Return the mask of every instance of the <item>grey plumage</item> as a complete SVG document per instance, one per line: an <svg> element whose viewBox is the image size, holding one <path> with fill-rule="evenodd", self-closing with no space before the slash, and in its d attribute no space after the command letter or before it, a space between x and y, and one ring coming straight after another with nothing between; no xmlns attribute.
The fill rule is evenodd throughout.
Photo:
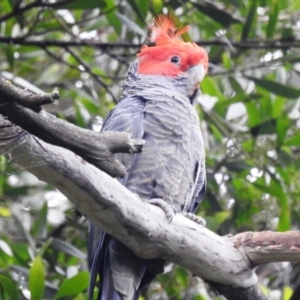
<svg viewBox="0 0 300 300"><path fill-rule="evenodd" d="M193 105L196 101L197 94L186 73L180 79L163 76L140 75L136 73L137 60L131 67L123 87L123 95L120 102L107 118L103 127L103 131L125 131L131 133L133 138L141 138L146 141L141 154L117 154L118 159L126 166L127 174L120 182L145 201L155 198L161 198L179 212L194 212L204 195L205 189L205 162L203 142L200 129L198 115ZM162 265L161 259L150 262L138 258L126 247L91 224L89 247L89 255L91 271L91 291L94 287L96 276L99 272L101 279L101 289L98 299L121 300L133 300L138 298L138 291L152 280L161 268L152 267L156 264Z"/></svg>

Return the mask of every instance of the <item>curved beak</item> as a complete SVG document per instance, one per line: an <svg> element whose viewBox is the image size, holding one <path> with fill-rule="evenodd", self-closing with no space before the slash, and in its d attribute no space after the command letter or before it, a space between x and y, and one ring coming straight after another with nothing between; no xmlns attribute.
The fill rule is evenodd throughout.
<svg viewBox="0 0 300 300"><path fill-rule="evenodd" d="M199 64L192 67L186 71L189 77L191 82L193 82L198 85L203 79L206 73L204 66L201 64Z"/></svg>

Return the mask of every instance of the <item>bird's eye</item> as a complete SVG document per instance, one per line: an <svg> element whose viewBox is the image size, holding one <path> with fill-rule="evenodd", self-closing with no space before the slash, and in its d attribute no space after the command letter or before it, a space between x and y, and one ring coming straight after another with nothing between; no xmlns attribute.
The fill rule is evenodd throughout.
<svg viewBox="0 0 300 300"><path fill-rule="evenodd" d="M179 58L178 56L174 56L170 58L172 59L170 61L173 63L178 64L180 59Z"/></svg>

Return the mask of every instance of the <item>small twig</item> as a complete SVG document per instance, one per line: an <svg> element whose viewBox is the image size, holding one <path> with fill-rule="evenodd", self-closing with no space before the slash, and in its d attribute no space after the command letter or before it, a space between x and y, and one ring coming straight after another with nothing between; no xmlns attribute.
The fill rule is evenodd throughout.
<svg viewBox="0 0 300 300"><path fill-rule="evenodd" d="M257 64L254 64L239 68L234 68L227 70L221 69L223 68L217 68L221 70L217 71L213 71L208 74L211 76L226 75L234 73L244 73L245 71L262 68L267 67L269 68L276 65L276 66L281 65L286 62L289 62L294 60L298 58L299 57L299 53L295 53L289 56L285 56L270 60L271 61L264 61Z"/></svg>
<svg viewBox="0 0 300 300"><path fill-rule="evenodd" d="M24 107L20 105L28 106L32 105L32 98L35 105L41 105L44 103L58 98L58 94L54 93L50 95L35 95L24 91L15 87L7 81L0 77L0 113L8 118L13 123L20 126L25 130L46 142L71 150L88 162L101 169L114 177L123 177L126 173L124 166L112 155L115 153L140 153L144 144L144 140L132 139L128 133L122 132L102 132L100 133L78 127L74 125L59 119L43 110L38 113L36 111L37 106L34 106L35 109ZM2 120L2 124L7 125L7 122Z"/></svg>
<svg viewBox="0 0 300 300"><path fill-rule="evenodd" d="M299 242L300 232L296 231L280 232L265 231L261 232L245 232L237 234L231 238L235 241L235 247L238 249L242 247L253 265L257 265L271 262L275 262L290 261L298 262L300 257L300 244Z"/></svg>
<svg viewBox="0 0 300 300"><path fill-rule="evenodd" d="M81 65L85 68L85 71L89 73L96 81L97 82L103 87L112 98L115 103L117 103L118 102L116 98L110 90L107 84L106 84L101 80L100 80L98 76L92 72L91 68L72 50L68 47L65 47L66 51L70 53L78 62Z"/></svg>
<svg viewBox="0 0 300 300"><path fill-rule="evenodd" d="M73 39L74 40L81 40L79 36L73 33L71 29L65 24L65 20L58 15L55 11L51 10L49 11L52 13L53 17L55 17L57 21L66 33L67 32ZM101 49L102 51L103 52L112 58L115 59L119 62L126 65L128 68L129 66L128 60L124 60L118 57L110 51L109 51L106 49ZM93 47L94 46L90 46L90 40L87 40L87 39L83 41L85 42L87 46ZM77 59L76 56L75 58Z"/></svg>
<svg viewBox="0 0 300 300"><path fill-rule="evenodd" d="M44 10L42 7L40 11L38 11L37 15L34 20L32 24L31 23L29 27L28 25L28 30L26 34L24 35L22 36L26 38L26 37L31 36L34 31L34 30L40 21L41 19L42 13L43 15Z"/></svg>
<svg viewBox="0 0 300 300"><path fill-rule="evenodd" d="M47 47L42 47L42 48L47 54L48 55L54 59L55 60L67 66L72 69L74 69L78 71L79 69L78 65L75 65L68 62L63 59L62 60L62 55L56 55L49 50L48 49Z"/></svg>
<svg viewBox="0 0 300 300"><path fill-rule="evenodd" d="M66 0L58 2L53 3L49 2L45 2L42 0L37 0L33 2L28 4L23 7L20 7L20 3L14 7L13 11L7 14L0 17L0 23L5 21L11 18L21 14L33 8L40 7L58 7L61 5L69 3L73 1L74 0Z"/></svg>
<svg viewBox="0 0 300 300"><path fill-rule="evenodd" d="M105 43L93 40L88 39L74 40L70 41L54 40L44 40L24 39L24 37L14 37L0 36L0 42L8 44L16 44L26 46L35 46L40 47L45 46L50 47L78 47L87 46L94 47L102 49L117 48L140 48L145 44L139 43ZM228 47L228 41L233 47L246 50L249 49L286 49L294 47L299 49L300 45L300 40L272 39L274 40L262 40L252 39L244 41L235 41L229 40L225 41L218 39L211 40L204 40L196 42L195 43L201 46L210 46L214 45Z"/></svg>
<svg viewBox="0 0 300 300"><path fill-rule="evenodd" d="M8 96L9 100L17 103L25 107L31 108L35 111L40 111L42 105L49 104L53 103L55 100L59 99L59 94L55 92L50 94L34 94L26 91L22 91L22 92L7 81L4 79L0 77L0 94Z"/></svg>
<svg viewBox="0 0 300 300"><path fill-rule="evenodd" d="M63 59L62 60L62 55L56 55L52 52L46 47L41 48L51 57L55 60L69 67L70 68L78 71L79 69L78 65L75 65L68 62ZM125 80L126 77L124 76L111 76L102 74L101 76L100 74L96 76L103 78L115 81L121 81ZM47 85L47 87L53 87L53 86L56 87L60 85L60 83L56 83L52 86L53 85L51 84Z"/></svg>

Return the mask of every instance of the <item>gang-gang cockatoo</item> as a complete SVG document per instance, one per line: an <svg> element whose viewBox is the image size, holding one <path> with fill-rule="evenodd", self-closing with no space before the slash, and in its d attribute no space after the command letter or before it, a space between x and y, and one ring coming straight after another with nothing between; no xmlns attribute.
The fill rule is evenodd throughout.
<svg viewBox="0 0 300 300"><path fill-rule="evenodd" d="M103 131L122 131L129 132L133 138L143 139L145 143L142 152L138 154L121 154L117 156L126 168L127 174L120 182L143 200L159 206L166 210L166 216L171 219L173 214L168 212L167 206L173 212L193 214L205 193L205 159L203 141L200 129L198 116L195 107L199 93L199 84L207 71L208 63L208 56L204 49L194 43L182 41L180 37L189 27L177 29L175 25L175 21L172 17L160 15L156 19L151 29L153 46L143 46L128 71L126 79L123 85L122 96L119 103L108 116L103 126ZM90 291L91 300L96 279L100 274L100 291L97 299L106 300L137 300L140 289L151 282L154 277L163 270L163 259L147 260L141 259L136 256L125 246L91 223L89 242L89 260L91 272Z"/></svg>

